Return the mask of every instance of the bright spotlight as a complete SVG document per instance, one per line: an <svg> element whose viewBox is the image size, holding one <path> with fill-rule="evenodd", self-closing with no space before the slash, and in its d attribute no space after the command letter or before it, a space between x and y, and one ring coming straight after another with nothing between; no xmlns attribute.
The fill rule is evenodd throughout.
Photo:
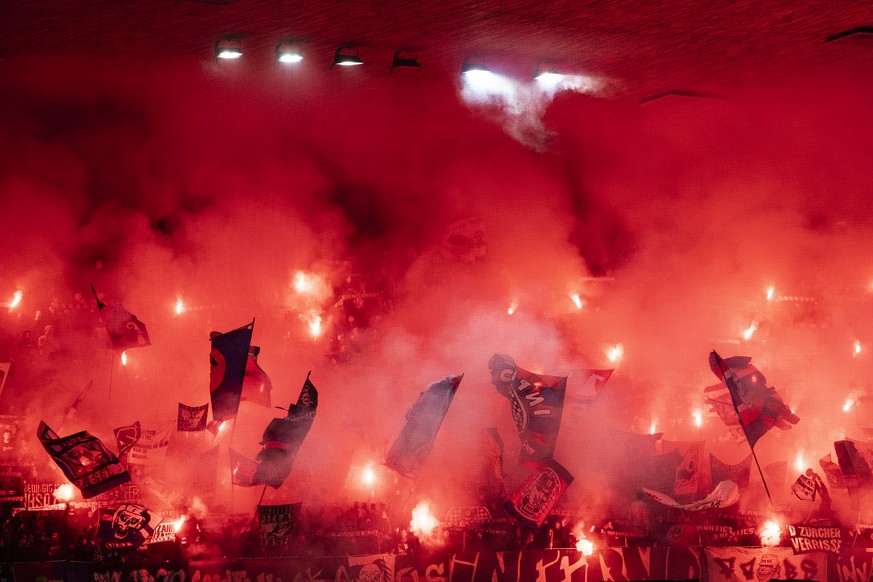
<svg viewBox="0 0 873 582"><path fill-rule="evenodd" d="M300 44L283 41L276 46L276 62L288 64L301 62L303 60L303 56Z"/></svg>
<svg viewBox="0 0 873 582"><path fill-rule="evenodd" d="M349 46L343 46L336 49L334 61L332 66L352 66L363 65L363 60L359 57L359 52L355 47Z"/></svg>
<svg viewBox="0 0 873 582"><path fill-rule="evenodd" d="M231 60L242 58L243 53L240 40L232 38L223 38L216 40L214 46L214 52L216 59Z"/></svg>

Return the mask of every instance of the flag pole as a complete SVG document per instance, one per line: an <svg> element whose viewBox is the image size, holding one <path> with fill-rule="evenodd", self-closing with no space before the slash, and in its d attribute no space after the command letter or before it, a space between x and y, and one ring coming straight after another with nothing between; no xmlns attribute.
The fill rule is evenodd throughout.
<svg viewBox="0 0 873 582"><path fill-rule="evenodd" d="M736 388L732 389L728 383L728 379L723 367L723 361L714 349L712 353L715 357L721 375L724 382L728 387L731 397L731 401L744 435L750 447L751 453L754 460L763 484L765 491L774 513L777 513L776 507L772 497L754 448L749 440L745 430L745 426L742 421L734 395L737 391Z"/></svg>

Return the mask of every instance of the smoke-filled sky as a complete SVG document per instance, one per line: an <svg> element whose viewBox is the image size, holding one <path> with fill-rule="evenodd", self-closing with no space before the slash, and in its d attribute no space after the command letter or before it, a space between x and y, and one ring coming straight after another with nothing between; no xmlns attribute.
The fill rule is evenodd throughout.
<svg viewBox="0 0 873 582"><path fill-rule="evenodd" d="M116 425L173 419L178 401L193 405L208 401L208 332L227 331L256 318L253 343L262 347L259 362L274 381L273 404L288 406L309 370L322 395L318 416L286 486L272 498L293 500L314 486L327 496L357 498L343 487L349 466L381 461L416 394L447 374L466 374L435 448L425 480L443 485L422 492L454 505L470 504L465 468L478 453L478 430L499 424L513 463L518 446L506 405L492 387L486 363L493 352L510 354L525 369L568 376L571 398L590 367L617 369L595 405L566 408L556 457L578 476L567 496L581 504L610 503L594 472L609 452L609 429L647 432L652 422L670 440L709 440L710 451L733 463L746 455L716 416L706 416L702 388L717 382L707 366L708 352L750 356L802 420L791 431L766 435L757 449L763 463L796 458L813 467L837 437L861 438L869 408L862 401L845 414L844 402L867 396L873 344L868 311L873 305L870 82L854 75L855 53L830 54L844 66L804 68L786 47L775 52L781 63L740 51L747 69L723 80L703 76L710 53L712 75L723 75L726 50L745 25L741 19L692 62L678 56L659 90L718 89L719 99L673 97L639 105L658 85L640 64L610 67L609 51L598 52L596 71L570 62L587 83L552 94L533 90L521 64L536 59L483 23L478 42L468 19L460 42L420 55L424 68L387 73L387 64L331 71L323 59L284 71L265 58L215 63L209 48L178 49L178 28L168 32L176 50L132 60L125 19L115 35L103 29L100 6L77 17L101 47L124 46L121 56L88 47L62 55L10 46L0 66L0 232L0 300L22 289L23 302L3 320L6 340L14 344L23 329L44 333L34 316L56 297L65 304L93 282L111 303L121 302L148 325L153 346L131 351L125 369L108 349L60 363L52 382L15 401L33 427L42 419L68 432L85 428L108 438ZM351 356L337 363L328 358L337 290L347 276L391 281L393 305L361 332ZM475 45L487 64L491 42L512 89L476 100L457 76L465 48ZM253 457L270 412L245 405L227 444ZM645 38L650 58L658 45L678 55L701 41L682 27ZM573 47L573 27L540 34L547 47ZM316 293L301 296L293 285L298 270L323 280ZM64 422L64 411L89 380L95 383L73 420ZM479 229L485 245L470 253L453 246L453 234L472 239ZM306 31L324 46L352 25L336 24L336 31ZM307 323L314 313L323 317L323 335L313 339ZM633 35L604 18L605 37ZM535 27L520 15L506 35ZM784 43L810 44L809 37L785 34ZM606 351L620 343L622 359L610 363ZM222 6L196 6L220 21ZM704 411L704 427L693 426L694 410ZM425 32L452 28L449 19ZM188 309L174 315L180 297ZM193 2L179 7L190 18Z"/></svg>

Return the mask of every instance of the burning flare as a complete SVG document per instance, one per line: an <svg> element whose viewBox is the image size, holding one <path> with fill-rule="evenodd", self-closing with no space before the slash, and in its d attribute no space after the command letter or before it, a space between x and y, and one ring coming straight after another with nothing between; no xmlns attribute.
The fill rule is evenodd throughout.
<svg viewBox="0 0 873 582"><path fill-rule="evenodd" d="M187 516L183 515L176 520L177 521L172 522L173 526L174 532L179 532L183 526L187 519Z"/></svg>
<svg viewBox="0 0 873 582"><path fill-rule="evenodd" d="M362 473L362 482L367 486L373 486L376 481L376 474L373 468L374 463L370 462L364 469Z"/></svg>
<svg viewBox="0 0 873 582"><path fill-rule="evenodd" d="M577 309L581 310L583 307L583 302L578 293L571 293L569 296L570 298L573 302Z"/></svg>
<svg viewBox="0 0 873 582"><path fill-rule="evenodd" d="M507 310L507 314L509 315L513 315L516 311L518 307L518 303L513 301Z"/></svg>
<svg viewBox="0 0 873 582"><path fill-rule="evenodd" d="M69 502L72 498L74 493L74 488L72 484L61 484L54 490L53 494L56 500L65 503Z"/></svg>
<svg viewBox="0 0 873 582"><path fill-rule="evenodd" d="M702 413L698 410L696 410L692 412L692 416L694 417L694 422L696 427L700 428L702 425Z"/></svg>
<svg viewBox="0 0 873 582"><path fill-rule="evenodd" d="M19 289L14 292L12 301L9 304L9 312L12 312L21 302L23 296L23 292Z"/></svg>
<svg viewBox="0 0 873 582"><path fill-rule="evenodd" d="M850 399L846 399L846 400L842 408L843 412L849 412L853 406L854 404L854 400Z"/></svg>
<svg viewBox="0 0 873 582"><path fill-rule="evenodd" d="M420 538L424 539L432 536L434 531L439 524L438 520L430 511L429 502L423 501L418 503L412 511L412 517L410 523L410 531Z"/></svg>
<svg viewBox="0 0 873 582"><path fill-rule="evenodd" d="M856 340L853 345L853 354L855 357L859 356L862 350L862 347L860 342Z"/></svg>
<svg viewBox="0 0 873 582"><path fill-rule="evenodd" d="M594 551L594 544L589 540L583 537L576 542L576 550L581 552L583 555L588 556L592 555Z"/></svg>
<svg viewBox="0 0 873 582"><path fill-rule="evenodd" d="M181 315L184 311L184 304L182 299L181 297L177 299L177 300L175 308L175 314L177 315Z"/></svg>
<svg viewBox="0 0 873 582"><path fill-rule="evenodd" d="M742 335L745 340L750 340L757 328L757 323L753 321L745 330Z"/></svg>
<svg viewBox="0 0 873 582"><path fill-rule="evenodd" d="M121 362L122 365L125 366L127 365L127 360L126 351L122 351L120 358Z"/></svg>
<svg viewBox="0 0 873 582"><path fill-rule="evenodd" d="M778 522L774 520L768 520L759 532L760 541L762 546L775 546L779 544L781 540L781 528Z"/></svg>
<svg viewBox="0 0 873 582"><path fill-rule="evenodd" d="M773 299L775 290L773 286L769 286L766 291L766 297L767 301L771 301Z"/></svg>
<svg viewBox="0 0 873 582"><path fill-rule="evenodd" d="M650 434L653 435L655 434L656 430L656 421L652 421L651 425L650 426Z"/></svg>
<svg viewBox="0 0 873 582"><path fill-rule="evenodd" d="M803 455L803 451L797 453L795 461L795 468L799 471L805 471L806 465Z"/></svg>
<svg viewBox="0 0 873 582"><path fill-rule="evenodd" d="M607 357L610 362L615 362L621 359L623 355L623 346L619 343L612 347L607 350Z"/></svg>
<svg viewBox="0 0 873 582"><path fill-rule="evenodd" d="M302 271L296 271L294 278L294 287L297 292L303 294L311 292L314 288L314 283L311 277L306 273Z"/></svg>

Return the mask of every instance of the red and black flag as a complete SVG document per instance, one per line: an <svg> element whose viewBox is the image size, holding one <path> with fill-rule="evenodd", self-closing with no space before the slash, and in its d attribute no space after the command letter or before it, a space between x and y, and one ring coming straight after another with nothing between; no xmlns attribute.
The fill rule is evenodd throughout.
<svg viewBox="0 0 873 582"><path fill-rule="evenodd" d="M272 384L270 378L260 366L258 362L258 357L261 348L257 346L251 346L248 354L242 391L240 400L269 408L272 406L271 401L271 396Z"/></svg>
<svg viewBox="0 0 873 582"><path fill-rule="evenodd" d="M525 525L531 528L539 527L545 520L554 506L575 478L566 469L553 459L544 460L530 461L524 463L533 470L505 504L507 511Z"/></svg>
<svg viewBox="0 0 873 582"><path fill-rule="evenodd" d="M715 375L723 380L729 392L733 406L750 447L753 449L758 440L774 426L784 430L800 420L784 403L772 387L767 387L764 375L756 368L750 364L751 357L739 356L722 359L714 350L709 357L710 366Z"/></svg>
<svg viewBox="0 0 873 582"><path fill-rule="evenodd" d="M254 322L226 333L211 332L211 346L210 361L211 365L210 380L210 388L214 420L227 420L235 417L238 410L246 369Z"/></svg>
<svg viewBox="0 0 873 582"><path fill-rule="evenodd" d="M266 557L280 557L286 555L299 512L301 503L278 505L257 505L262 545Z"/></svg>
<svg viewBox="0 0 873 582"><path fill-rule="evenodd" d="M122 504L114 508L102 508L96 536L105 540L104 546L115 549L127 548L136 549L150 537L161 520L161 516L138 504Z"/></svg>
<svg viewBox="0 0 873 582"><path fill-rule="evenodd" d="M132 448L138 443L142 436L142 430L140 422L136 420L135 424L119 427L113 430L117 443L118 456L123 459Z"/></svg>
<svg viewBox="0 0 873 582"><path fill-rule="evenodd" d="M873 486L873 469L870 468L873 461L873 452L859 442L849 439L834 442L834 447L845 487L849 490L850 494L856 493L859 489Z"/></svg>
<svg viewBox="0 0 873 582"><path fill-rule="evenodd" d="M385 465L406 477L415 478L426 461L440 427L446 415L463 376L448 376L430 385L427 390L421 393L406 415L406 423L387 454Z"/></svg>
<svg viewBox="0 0 873 582"><path fill-rule="evenodd" d="M493 383L499 392L510 400L511 410L521 441L521 459L546 459L552 457L555 447L559 430L567 382L567 377L551 376L536 374L517 367L511 357L495 353L488 361Z"/></svg>
<svg viewBox="0 0 873 582"><path fill-rule="evenodd" d="M110 340L111 347L118 350L125 350L137 347L143 347L151 345L149 335L145 325L133 314L128 311L121 305L108 306L99 299L92 284L91 288L98 305L100 315Z"/></svg>
<svg viewBox="0 0 873 582"><path fill-rule="evenodd" d="M118 459L98 438L83 431L64 437L57 435L45 422L41 421L38 428L38 437L46 451L60 468L73 485L80 489L83 498L88 499L130 481L130 475Z"/></svg>
<svg viewBox="0 0 873 582"><path fill-rule="evenodd" d="M265 429L261 443L263 447L256 457L259 464L255 472L252 485L265 484L275 488L280 487L290 472L297 453L314 420L318 404L318 393L308 375L296 403L290 406L286 417L273 419Z"/></svg>
<svg viewBox="0 0 873 582"><path fill-rule="evenodd" d="M177 422L177 431L182 432L197 432L206 430L207 424L208 403L198 406L190 406L179 403Z"/></svg>

